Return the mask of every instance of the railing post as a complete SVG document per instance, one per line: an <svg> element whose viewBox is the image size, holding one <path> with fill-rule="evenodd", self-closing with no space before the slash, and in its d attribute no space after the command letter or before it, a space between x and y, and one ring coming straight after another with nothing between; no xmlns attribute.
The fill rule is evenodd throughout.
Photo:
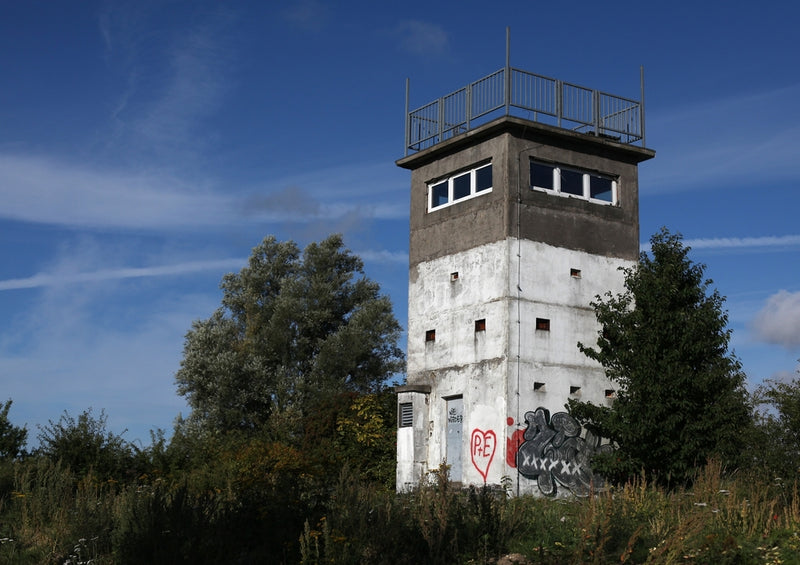
<svg viewBox="0 0 800 565"><path fill-rule="evenodd" d="M471 128L471 124L472 88L472 84L468 84L466 88L465 99L465 113L466 129L468 132Z"/></svg>
<svg viewBox="0 0 800 565"><path fill-rule="evenodd" d="M644 75L643 64L640 68L640 90L641 88L640 97L639 111L640 115L640 131L641 137L642 147L646 147L645 136L645 98Z"/></svg>
<svg viewBox="0 0 800 565"><path fill-rule="evenodd" d="M405 86L405 141L404 156L408 156L409 149L410 143L410 131L411 123L410 125L409 104L409 96L410 80L407 76Z"/></svg>
<svg viewBox="0 0 800 565"><path fill-rule="evenodd" d="M440 97L438 101L438 142L444 141L444 129L445 117L444 98Z"/></svg>
<svg viewBox="0 0 800 565"><path fill-rule="evenodd" d="M505 65L504 90L505 114L510 115L511 97L511 79L510 56L510 27L507 27L506 32L506 58Z"/></svg>
<svg viewBox="0 0 800 565"><path fill-rule="evenodd" d="M557 124L559 128L562 127L563 103L563 88L562 81L556 79L555 83L556 95L556 102Z"/></svg>
<svg viewBox="0 0 800 565"><path fill-rule="evenodd" d="M599 136L600 130L600 101L599 91L595 90L592 90L592 97L593 125L594 123L595 137Z"/></svg>

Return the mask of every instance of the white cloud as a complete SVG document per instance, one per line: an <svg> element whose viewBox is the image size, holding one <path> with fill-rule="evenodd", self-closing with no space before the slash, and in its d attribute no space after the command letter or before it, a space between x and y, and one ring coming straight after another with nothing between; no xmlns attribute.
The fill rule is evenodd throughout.
<svg viewBox="0 0 800 565"><path fill-rule="evenodd" d="M789 87L714 100L700 105L668 111L664 113L648 112L648 145L652 145L658 153L654 160L643 163L640 172L642 189L651 192L668 192L701 188L708 186L718 187L727 183L749 183L767 187L773 178L798 178L796 157L800 149L800 115L794 102L800 95L800 84Z"/></svg>
<svg viewBox="0 0 800 565"><path fill-rule="evenodd" d="M152 228L178 228L188 226L204 226L231 222L233 207L229 198L192 186L180 179L162 174L134 173L124 171L94 169L49 158L9 155L0 155L0 199L3 203L0 217L30 222L91 227Z"/></svg>
<svg viewBox="0 0 800 565"><path fill-rule="evenodd" d="M407 190L406 183L389 163L384 167L369 164L344 166L261 184L247 189L251 195L214 190L207 182L200 187L188 179L162 172L132 172L116 169L102 169L45 157L0 154L0 218L47 224L95 228L149 229L167 230L235 225L245 221L253 223L313 222L356 215L362 219L406 219L408 214Z"/></svg>
<svg viewBox="0 0 800 565"><path fill-rule="evenodd" d="M702 249L718 250L725 249L743 249L763 247L764 248L784 248L798 246L800 245L800 235L786 235L782 236L742 237L706 238L684 239L683 244L695 250ZM642 251L649 252L651 248L650 242L639 244Z"/></svg>
<svg viewBox="0 0 800 565"><path fill-rule="evenodd" d="M800 235L786 235L782 236L748 237L720 238L698 238L689 240L685 240L685 244L695 249L720 249L741 248L764 247L790 247L800 245Z"/></svg>
<svg viewBox="0 0 800 565"><path fill-rule="evenodd" d="M173 276L183 275L205 271L238 270L246 264L248 260L241 258L198 261L192 261L169 265L107 269L86 272L52 273L40 273L31 277L14 279L0 280L0 291L7 290L60 286L69 284L94 282L135 278Z"/></svg>
<svg viewBox="0 0 800 565"><path fill-rule="evenodd" d="M414 55L441 55L447 52L449 45L448 33L440 26L432 23L416 20L406 20L397 25L394 31L399 38L402 49Z"/></svg>
<svg viewBox="0 0 800 565"><path fill-rule="evenodd" d="M768 298L764 306L758 313L752 323L752 329L757 338L765 342L780 345L789 349L795 349L800 348L800 292L789 292L782 290Z"/></svg>
<svg viewBox="0 0 800 565"><path fill-rule="evenodd" d="M283 13L284 18L293 25L299 28L311 31L318 31L323 27L328 18L328 10L326 6L319 2L314 0L300 0L292 3Z"/></svg>
<svg viewBox="0 0 800 565"><path fill-rule="evenodd" d="M393 252L386 250L375 251L371 250L366 250L355 253L365 261L380 263L396 264L407 265L409 258L408 254L404 252Z"/></svg>

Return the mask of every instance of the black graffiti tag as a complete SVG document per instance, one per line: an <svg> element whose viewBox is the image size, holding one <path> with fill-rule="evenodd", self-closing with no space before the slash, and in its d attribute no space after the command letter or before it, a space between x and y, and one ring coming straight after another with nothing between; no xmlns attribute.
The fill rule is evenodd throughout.
<svg viewBox="0 0 800 565"><path fill-rule="evenodd" d="M600 440L588 431L585 438L580 437L581 425L566 412L559 412L550 417L549 411L541 407L525 414L526 428L516 456L516 465L520 473L527 478L535 479L540 490L545 496L554 496L557 491L557 485L561 485L577 496L587 496L592 490L602 486L603 480L592 472L590 465L591 457L597 453L610 451L612 446L600 445Z"/></svg>

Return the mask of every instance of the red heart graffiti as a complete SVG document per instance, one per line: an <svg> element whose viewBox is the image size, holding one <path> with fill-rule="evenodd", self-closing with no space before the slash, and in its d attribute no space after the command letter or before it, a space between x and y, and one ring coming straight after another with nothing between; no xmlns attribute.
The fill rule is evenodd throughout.
<svg viewBox="0 0 800 565"><path fill-rule="evenodd" d="M471 434L470 450L472 462L486 483L489 468L494 457L497 445L496 436L495 432L491 430L484 431L479 429L474 429Z"/></svg>

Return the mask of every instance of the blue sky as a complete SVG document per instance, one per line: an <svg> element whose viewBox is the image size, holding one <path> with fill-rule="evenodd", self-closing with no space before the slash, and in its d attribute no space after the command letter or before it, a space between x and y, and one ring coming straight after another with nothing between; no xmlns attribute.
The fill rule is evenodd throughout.
<svg viewBox="0 0 800 565"><path fill-rule="evenodd" d="M791 2L552 3L306 2L143 1L97 2L2 2L0 12L0 400L12 399L11 421L27 426L34 444L38 425L90 408L107 411L109 427L129 440L149 443L149 429L171 430L174 417L188 411L173 382L191 320L208 317L219 304L221 275L243 267L251 249L268 233L303 245L339 231L392 300L403 326L406 318L409 173L393 165L403 154L404 80L411 78L411 107L417 107L504 66L506 25L511 27L511 63L518 68L632 98L639 98L639 66L645 66L647 143L658 155L640 166L642 244L662 226L682 233L726 300L735 351L752 383L795 375L800 355L800 242L800 67L797 63L796 28L800 7Z"/></svg>

